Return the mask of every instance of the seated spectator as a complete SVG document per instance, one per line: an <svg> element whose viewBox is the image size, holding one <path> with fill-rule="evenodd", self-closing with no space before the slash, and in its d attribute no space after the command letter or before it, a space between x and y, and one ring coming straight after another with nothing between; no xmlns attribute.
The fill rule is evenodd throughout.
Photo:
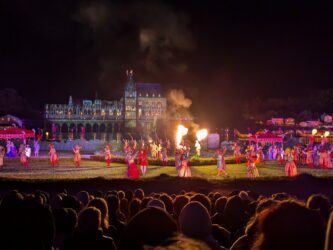
<svg viewBox="0 0 333 250"><path fill-rule="evenodd" d="M136 214L128 224L124 230L120 244L120 249L143 249L144 245L156 246L160 244L169 238L174 236L177 231L177 227L175 222L170 215L163 210L158 208L152 207L148 207Z"/></svg>
<svg viewBox="0 0 333 250"><path fill-rule="evenodd" d="M143 190L139 188L140 189L136 189L134 192L134 197L137 198L142 201L142 200L144 197L144 191Z"/></svg>
<svg viewBox="0 0 333 250"><path fill-rule="evenodd" d="M326 222L327 222L330 212L331 207L331 203L328 197L321 194L314 194L309 197L307 201L307 207L312 209L319 210L320 213L325 221Z"/></svg>
<svg viewBox="0 0 333 250"><path fill-rule="evenodd" d="M166 211L165 205L164 202L158 199L153 199L149 201L147 205L147 207L154 207L162 209L165 211Z"/></svg>
<svg viewBox="0 0 333 250"><path fill-rule="evenodd" d="M218 242L213 238L212 233L212 225L209 214L207 210L201 203L195 201L187 204L182 210L179 217L179 224L181 232L186 236L195 239L203 241L212 249L225 249L220 246Z"/></svg>
<svg viewBox="0 0 333 250"><path fill-rule="evenodd" d="M227 197L221 197L217 199L214 206L215 213L211 218L213 224L223 225L224 221L223 220L223 215L225 206L227 201Z"/></svg>
<svg viewBox="0 0 333 250"><path fill-rule="evenodd" d="M128 221L136 215L140 210L141 204L141 200L137 198L133 198L130 203L129 206L129 212Z"/></svg>
<svg viewBox="0 0 333 250"><path fill-rule="evenodd" d="M53 214L55 223L55 238L53 246L56 248L60 248L62 245L65 239L69 238L73 234L77 224L77 214L73 209L69 208L60 208L62 209L57 209L53 210Z"/></svg>
<svg viewBox="0 0 333 250"><path fill-rule="evenodd" d="M92 250L90 249L99 250L109 250L116 249L115 244L112 238L103 235L101 228L101 211L94 207L89 207L84 209L79 213L78 220L78 227L76 231L73 236L65 241L61 250Z"/></svg>
<svg viewBox="0 0 333 250"><path fill-rule="evenodd" d="M180 213L184 206L190 202L190 198L184 195L179 195L173 200L173 204L175 217L178 221L178 217Z"/></svg>
<svg viewBox="0 0 333 250"><path fill-rule="evenodd" d="M323 249L324 245L325 231L323 220L317 211L310 210L303 205L294 201L284 201L269 209L264 209L258 216L258 225L256 234L257 234L253 249L268 249L272 250L279 249L300 249L304 250Z"/></svg>
<svg viewBox="0 0 333 250"><path fill-rule="evenodd" d="M207 210L210 215L211 213L211 202L207 196L203 194L198 193L198 194L193 195L190 199L191 203L193 201L197 201L203 205Z"/></svg>

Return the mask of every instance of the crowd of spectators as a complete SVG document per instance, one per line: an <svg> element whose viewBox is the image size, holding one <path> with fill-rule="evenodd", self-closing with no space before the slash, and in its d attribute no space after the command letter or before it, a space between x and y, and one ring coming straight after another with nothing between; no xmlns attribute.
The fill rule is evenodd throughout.
<svg viewBox="0 0 333 250"><path fill-rule="evenodd" d="M27 193L14 190L2 197L0 205L0 249L7 250L52 250L78 250L93 249L97 250L130 249L225 249L237 250L258 249L333 249L332 241L333 237L331 207L331 202L326 196L319 194L314 194L304 201L285 193L279 193L266 197L243 191L236 191L226 196L222 195L218 192L212 192L208 194L182 191L178 194L156 193L145 194L141 188L133 191L112 190L105 193L98 191L89 193L83 190L74 195L63 193L52 195L39 190L32 193Z"/></svg>

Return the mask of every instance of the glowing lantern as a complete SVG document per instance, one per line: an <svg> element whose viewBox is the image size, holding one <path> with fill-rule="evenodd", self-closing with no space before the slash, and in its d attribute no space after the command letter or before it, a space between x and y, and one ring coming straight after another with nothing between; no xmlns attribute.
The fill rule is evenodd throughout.
<svg viewBox="0 0 333 250"><path fill-rule="evenodd" d="M312 135L318 134L316 133L318 132L317 129L313 129L312 131Z"/></svg>

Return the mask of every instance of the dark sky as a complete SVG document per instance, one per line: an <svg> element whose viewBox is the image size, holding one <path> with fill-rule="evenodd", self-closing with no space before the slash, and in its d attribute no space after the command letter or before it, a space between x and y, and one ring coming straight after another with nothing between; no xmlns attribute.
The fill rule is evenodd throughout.
<svg viewBox="0 0 333 250"><path fill-rule="evenodd" d="M36 108L41 108L44 103L65 103L71 93L75 98L93 98L96 91L102 99L119 99L123 92L126 68L133 68L135 79L139 82L161 82L165 91L174 88L184 89L186 95L193 100L192 111L204 121L225 122L237 119L243 101L254 97L267 98L275 97L284 98L304 95L315 88L322 89L331 87L333 78L333 12L329 1L296 1L272 0L252 1L248 0L190 1L171 0L165 1L153 0L149 1L99 0L95 1L63 0L50 1L44 0L0 0L0 88L14 88Z"/></svg>

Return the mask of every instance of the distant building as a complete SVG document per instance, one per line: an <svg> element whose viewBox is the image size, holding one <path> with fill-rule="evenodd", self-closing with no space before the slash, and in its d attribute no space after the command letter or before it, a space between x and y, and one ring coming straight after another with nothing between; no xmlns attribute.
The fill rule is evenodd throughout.
<svg viewBox="0 0 333 250"><path fill-rule="evenodd" d="M108 101L99 99L91 100L84 100L74 101L71 95L67 104L46 104L44 116L46 128L51 128L52 125L56 126L58 131L81 131L83 126L87 132L92 131L111 132L111 133L138 129L148 132L154 129L157 121L166 118L167 103L162 91L160 83L135 83L133 77L133 71L127 71L127 80L124 92L124 97L117 101Z"/></svg>

